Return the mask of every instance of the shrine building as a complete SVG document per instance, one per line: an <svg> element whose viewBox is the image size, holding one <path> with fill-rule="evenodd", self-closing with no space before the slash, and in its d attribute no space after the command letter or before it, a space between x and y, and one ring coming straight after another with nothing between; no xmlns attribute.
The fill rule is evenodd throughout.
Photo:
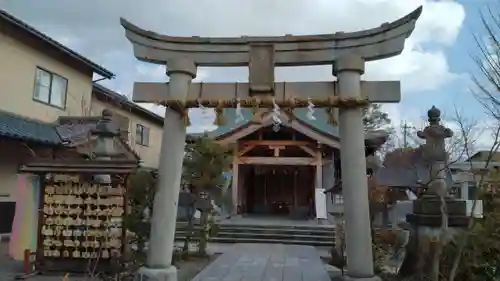
<svg viewBox="0 0 500 281"><path fill-rule="evenodd" d="M224 109L224 115L227 123L208 134L221 144L234 144L232 172L232 182L229 188L232 198L232 214L289 217L293 219L326 219L333 214L343 212L343 195L329 193L325 195L325 190L330 189L341 180L341 165L340 161L341 143L337 126L328 123L328 116L324 109L315 109L313 119L308 118L308 108L294 109L293 114L282 112L278 115L282 125L277 126L273 118L273 112L268 110L259 111L254 117L250 109L241 110L246 120L236 124L236 109ZM373 155L376 151L387 139L387 134L383 132L375 132L365 136L366 156Z"/></svg>

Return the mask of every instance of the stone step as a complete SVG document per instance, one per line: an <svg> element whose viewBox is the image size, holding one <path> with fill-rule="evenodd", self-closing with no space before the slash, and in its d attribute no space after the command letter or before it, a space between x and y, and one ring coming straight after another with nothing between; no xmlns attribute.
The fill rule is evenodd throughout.
<svg viewBox="0 0 500 281"><path fill-rule="evenodd" d="M301 240L279 239L269 239L247 238L236 238L232 237L230 238L216 237L212 237L209 242L222 243L251 243L274 244L282 244L299 245L320 246L329 247L333 246L333 241L328 241L306 240ZM175 236L176 241L182 241L186 238L183 236ZM196 238L193 238L192 241L196 241Z"/></svg>
<svg viewBox="0 0 500 281"><path fill-rule="evenodd" d="M221 229L225 228L236 229L273 229L278 230L282 229L283 230L306 230L323 231L327 232L332 230L333 232L334 226L330 225L274 225L270 224L268 225L246 224L217 223L218 227ZM182 222L177 222L177 227L186 227L188 223Z"/></svg>
<svg viewBox="0 0 500 281"><path fill-rule="evenodd" d="M246 229L221 228L219 228L217 232L222 233L246 234L250 233L259 234L273 234L285 236L293 235L314 236L334 237L334 233L333 230L329 231L322 231L300 230L296 230L274 229L250 228ZM187 231L187 228L178 228L177 231ZM193 230L200 230L198 227Z"/></svg>
<svg viewBox="0 0 500 281"><path fill-rule="evenodd" d="M319 235L334 236L334 228L294 228L290 227L288 228L272 226L239 226L217 225L219 231L238 232L242 232L246 233L250 232L255 233L279 233L283 234L298 233L305 235L309 234L312 235ZM187 230L187 225L178 225L176 230ZM200 229L200 226L195 226L194 229Z"/></svg>
<svg viewBox="0 0 500 281"><path fill-rule="evenodd" d="M292 233L288 234L274 233L248 233L236 232L218 231L216 236L219 238L233 238L237 239L237 238L274 239L281 240L279 239L294 240L305 240L324 241L328 242L333 241L334 237L333 235L307 235ZM177 231L176 234L182 236L186 235L186 231Z"/></svg>
<svg viewBox="0 0 500 281"><path fill-rule="evenodd" d="M211 238L211 242L220 243L276 243L302 245L319 246L331 247L334 243L334 228L330 225L285 225L229 224L222 223L217 225L218 229L216 236ZM177 223L176 240L181 242L185 238L187 230L187 223ZM195 225L194 229L199 230L201 226Z"/></svg>
<svg viewBox="0 0 500 281"><path fill-rule="evenodd" d="M250 231L254 230L258 231L263 230L282 231L291 232L289 231L304 232L329 233L331 233L335 230L332 228L324 228L320 227L314 228L308 227L300 228L290 227L268 226L234 226L222 225L218 225L219 230L220 229L248 230Z"/></svg>

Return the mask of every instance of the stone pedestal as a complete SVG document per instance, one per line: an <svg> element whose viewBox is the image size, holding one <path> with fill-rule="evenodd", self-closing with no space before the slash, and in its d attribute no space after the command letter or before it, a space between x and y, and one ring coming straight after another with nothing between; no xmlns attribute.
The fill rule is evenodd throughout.
<svg viewBox="0 0 500 281"><path fill-rule="evenodd" d="M162 142L158 174L158 182L154 199L153 211L151 219L151 229L146 266L137 272L137 280L152 280L173 281L177 280L176 268L171 265L173 251L179 195L185 144L186 138L186 126L181 115L175 111L167 108L165 115L162 138ZM191 81L196 76L196 67L192 61L181 59L167 62L168 71L167 73L170 77L170 89L169 93L170 97L182 101L186 99Z"/></svg>
<svg viewBox="0 0 500 281"><path fill-rule="evenodd" d="M407 222L408 222L415 227L431 227L440 228L442 224L441 200L438 196L428 195L424 195L421 199L413 201L413 214L407 215ZM454 199L446 196L445 200L446 210L448 218L448 227L467 227L469 220L466 210L466 201Z"/></svg>
<svg viewBox="0 0 500 281"><path fill-rule="evenodd" d="M362 108L340 108L339 115L339 127L341 143L341 164L344 201L345 232L346 236L347 269L349 277L355 280L367 278L374 278L373 266L372 243L370 224L368 189L366 173L366 162L364 138L364 128L362 119L363 115ZM352 55L340 58L335 63L333 72L337 77L339 91L341 98L361 98L360 77L364 71L364 60L357 56Z"/></svg>
<svg viewBox="0 0 500 281"><path fill-rule="evenodd" d="M382 281L381 277L375 276L364 278L355 278L348 276L344 276L343 279L345 281Z"/></svg>
<svg viewBox="0 0 500 281"><path fill-rule="evenodd" d="M429 274L432 272L432 258L436 249L436 242L445 244L449 241L463 229L467 228L469 222L469 218L466 213L466 201L450 198L445 198L448 220L448 231L444 237L442 231L442 222L441 199L437 196L429 195L413 202L413 214L407 215L407 221L412 226L410 241L407 246L407 253L400 270L400 275L405 276L411 275L417 272L423 272Z"/></svg>
<svg viewBox="0 0 500 281"><path fill-rule="evenodd" d="M139 269L134 277L133 281L176 281L178 280L177 275L177 268L172 265L166 268L157 269L145 267L142 267Z"/></svg>

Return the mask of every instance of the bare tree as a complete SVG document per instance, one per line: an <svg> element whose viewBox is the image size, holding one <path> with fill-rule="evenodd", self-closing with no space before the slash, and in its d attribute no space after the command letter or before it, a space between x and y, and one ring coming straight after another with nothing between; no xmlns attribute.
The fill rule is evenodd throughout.
<svg viewBox="0 0 500 281"><path fill-rule="evenodd" d="M451 119L445 121L446 126L452 129L455 133L453 137L448 139L446 143L446 150L450 155L448 166L457 162L465 162L468 167L463 170L468 174L476 190L472 203L472 211L466 215L470 217L469 224L463 233L450 242L438 237L439 249L432 258L432 280L498 280L498 276L488 276L475 273L474 277L479 279L463 278L463 272L469 272L473 271L464 260L476 259L477 257L486 256L492 251L493 244L490 245L490 249L471 247L472 240L485 238L478 233L476 225L483 227L488 223L486 218L482 220L474 218L474 211L485 190L486 183L491 180L489 171L494 156L500 145L500 15L499 11L500 2L498 0L481 10L480 17L484 28L483 32L474 35L478 52L472 56L479 71L471 75L475 85L473 93L477 99L484 107L493 120L493 124L487 127L477 122L466 119L462 113L456 109ZM470 160L476 149L478 136L490 134L489 139L489 148L486 154L486 159L481 162L482 167L478 167ZM449 234L447 210L441 207L442 217L441 233L445 236ZM421 141L411 138L412 146L418 146ZM497 258L490 258L490 264L498 264ZM447 255L445 247L451 248L453 255ZM500 246L494 246L497 254L500 250ZM493 231L498 233L498 228ZM441 204L444 208L446 204Z"/></svg>
<svg viewBox="0 0 500 281"><path fill-rule="evenodd" d="M472 91L476 98L483 106L493 119L493 128L484 128L491 131L491 146L482 167L482 171L478 171L478 167L473 167L472 161L469 161L469 172L474 176L476 192L473 201L472 211L475 209L478 200L485 191L485 182L490 174L483 171L488 171L494 155L499 148L500 144L500 36L500 14L498 11L500 1L497 0L480 11L480 16L483 28L482 32L474 34L477 51L472 57L479 71L472 74L472 79L476 87ZM476 225L479 221L471 219L467 230L465 234L461 236L457 243L457 251L448 278L449 281L454 281L457 276L461 262L464 257L464 252L468 241L472 236ZM470 147L466 147L467 154L470 159L471 153ZM469 215L472 219L473 212Z"/></svg>
<svg viewBox="0 0 500 281"><path fill-rule="evenodd" d="M500 145L500 126L497 126L491 133L492 143L487 155L487 159L483 162L483 167L478 168L473 166L473 162L471 160L467 161L468 165L468 168L465 172L470 175L476 189L472 203L471 212L469 215L469 224L464 234L457 239L456 248L456 254L453 260L449 273L448 280L451 281L455 280L459 266L464 254L464 249L467 243L467 240L471 238L478 220L474 219L474 211L482 194L484 193L484 184L490 174L483 171L488 171L490 167L489 167L495 152L497 151ZM466 140L464 143L464 152L468 159L470 159L472 155L472 151L469 145L470 142ZM467 130L464 124L464 121L457 112L457 122L459 125L463 134Z"/></svg>
<svg viewBox="0 0 500 281"><path fill-rule="evenodd" d="M497 11L500 5L500 1L496 0L494 4L488 5L480 12L480 17L482 22L483 28L482 32L474 35L477 49L477 53L472 56L478 68L479 72L471 75L476 88L473 92L478 100L496 120L500 120L500 13Z"/></svg>
<svg viewBox="0 0 500 281"><path fill-rule="evenodd" d="M427 144L416 138L414 147L397 148L385 155L383 172L375 175L380 177L378 184L393 186L411 186L415 189L425 190L434 188L435 182L441 179L440 171L436 171L435 164L430 162L434 158L428 153L434 150L434 141ZM431 276L431 280L441 280L443 275L450 276L454 274L452 268L454 267L448 259L442 270L443 255L450 244L450 237L454 235L448 226L448 214L446 200L448 193L432 191L441 200L441 221L440 234L431 241L434 251L430 251L430 244L426 246L421 245L419 249L412 250L412 263L417 265L419 260L431 260L423 267L418 266L409 274L417 274L425 268L425 272ZM455 108L455 117L448 120L443 125L452 129L453 137L447 138L444 144L444 150L448 155L443 166L446 170L455 163L465 161L473 156L475 140L485 131L476 129L478 123L465 117ZM492 137L492 146L489 152L488 162L499 144L498 133L500 126ZM466 236L461 236L457 239L460 243L451 243L458 250L455 252L463 252ZM475 177L477 186L483 186L481 177ZM385 193L383 202L386 204L391 201ZM402 244L396 242L393 251L398 252L397 248ZM459 263L461 254L454 257L458 260L453 263ZM467 228L469 232L473 230L473 224ZM370 186L375 189L383 186ZM473 172L473 168L464 170ZM387 245L387 240L382 242ZM429 167L429 171L423 171ZM390 234L385 237L393 237ZM476 203L474 202L473 211Z"/></svg>

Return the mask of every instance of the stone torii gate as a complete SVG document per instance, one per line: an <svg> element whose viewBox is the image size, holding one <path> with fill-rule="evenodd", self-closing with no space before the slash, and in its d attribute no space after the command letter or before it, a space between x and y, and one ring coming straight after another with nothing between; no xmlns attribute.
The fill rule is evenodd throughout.
<svg viewBox="0 0 500 281"><path fill-rule="evenodd" d="M171 262L176 224L176 216L186 135L187 109L201 106L215 108L217 114L222 115L223 108L252 107L255 113L258 108L272 108L277 105L286 110L308 106L310 101L317 107L323 107L333 116L333 108L339 108L339 127L341 143L341 165L344 190L348 265L347 270L350 278L367 280L374 279L367 185L362 107L374 102L379 103L400 102L400 85L398 81L367 82L359 80L364 71L365 62L387 58L398 55L402 52L406 38L410 36L422 11L421 7L401 19L372 29L349 33L340 32L324 35L301 36L218 38L167 36L144 30L123 19L121 23L125 30L127 39L132 43L135 57L142 61L166 65L169 83L135 83L133 97L135 102L153 102L167 106L163 131L159 170L159 181L154 202L147 265L138 274L156 280L176 280L176 271ZM309 65L332 65L337 81L320 82L274 83L274 68L282 66L304 66ZM249 66L249 83L190 83L196 75L197 66L222 67Z"/></svg>

